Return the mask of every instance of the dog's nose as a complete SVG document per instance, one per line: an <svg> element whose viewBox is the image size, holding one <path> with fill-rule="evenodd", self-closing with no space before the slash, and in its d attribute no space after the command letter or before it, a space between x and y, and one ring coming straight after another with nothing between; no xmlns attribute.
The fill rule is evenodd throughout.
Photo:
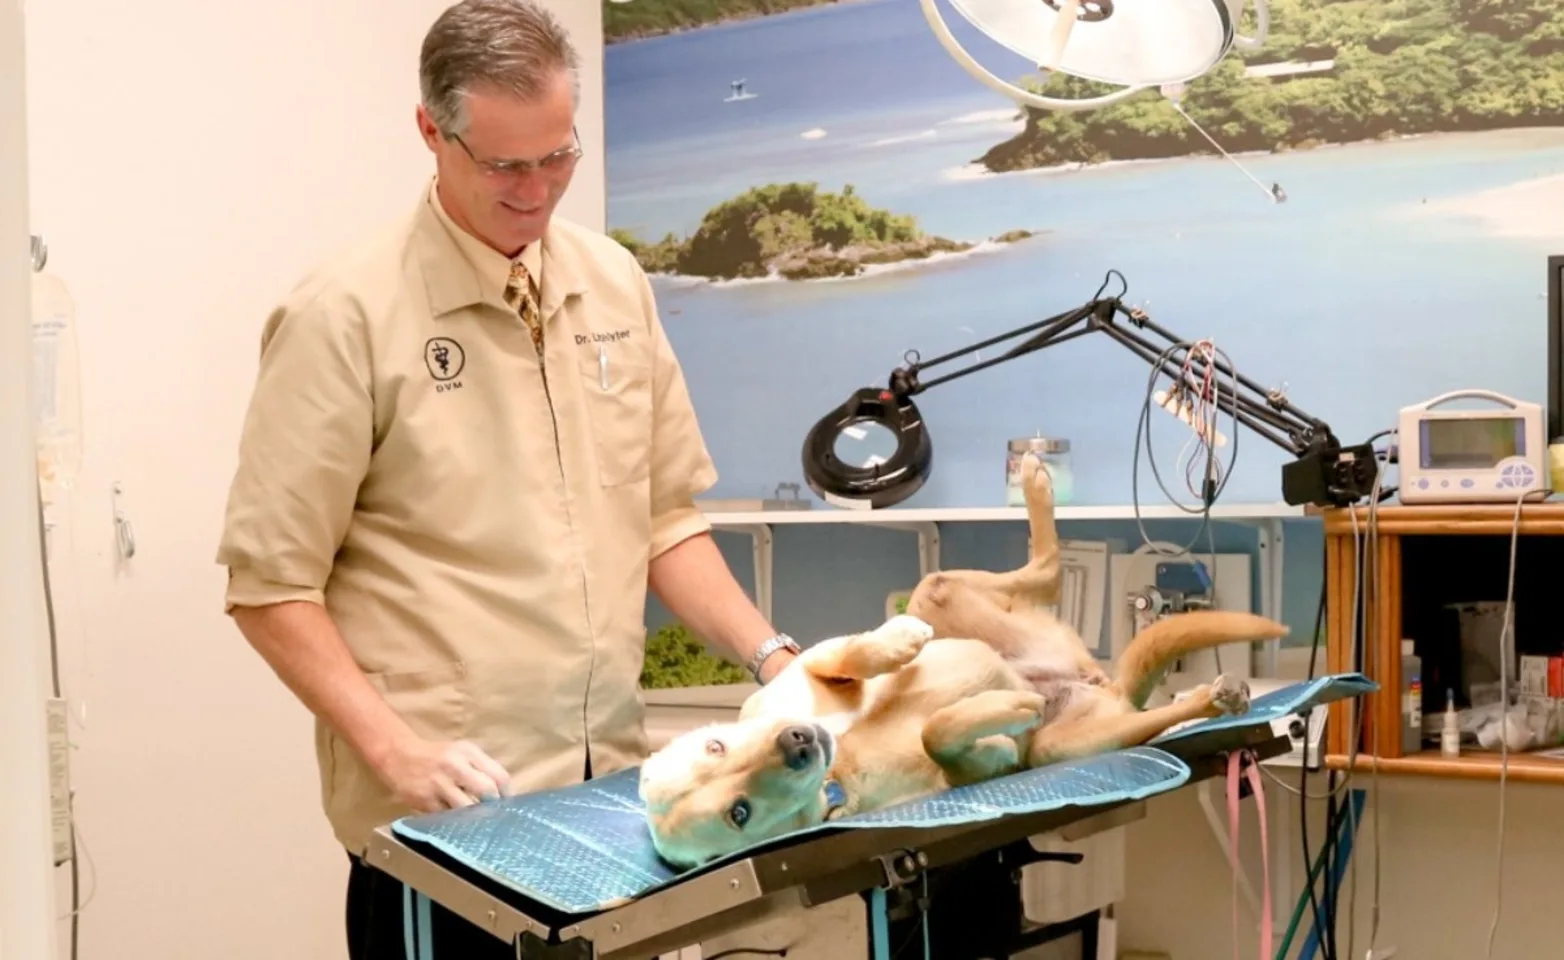
<svg viewBox="0 0 1564 960"><path fill-rule="evenodd" d="M809 725L794 725L786 728L778 734L776 741L785 765L790 769L799 770L806 768L813 760L818 749L818 740L815 730Z"/></svg>

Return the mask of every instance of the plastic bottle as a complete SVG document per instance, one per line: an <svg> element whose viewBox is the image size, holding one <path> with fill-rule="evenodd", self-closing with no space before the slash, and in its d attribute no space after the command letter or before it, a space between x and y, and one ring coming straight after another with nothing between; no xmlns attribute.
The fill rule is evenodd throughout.
<svg viewBox="0 0 1564 960"><path fill-rule="evenodd" d="M1441 752L1443 756L1452 758L1460 756L1460 736L1459 717L1455 708L1453 690L1447 690L1447 703L1443 717L1443 726L1441 736Z"/></svg>
<svg viewBox="0 0 1564 960"><path fill-rule="evenodd" d="M1403 639L1401 643L1402 755L1411 755L1422 751L1423 695L1421 680L1421 659L1414 654L1415 645L1412 639Z"/></svg>

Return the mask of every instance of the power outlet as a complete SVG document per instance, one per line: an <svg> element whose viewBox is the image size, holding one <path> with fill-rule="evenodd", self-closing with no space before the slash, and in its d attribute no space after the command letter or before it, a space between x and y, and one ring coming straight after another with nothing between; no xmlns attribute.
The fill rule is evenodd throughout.
<svg viewBox="0 0 1564 960"><path fill-rule="evenodd" d="M53 853L55 866L68 863L73 855L73 835L71 811L69 761L69 721L67 701L62 698L51 698L46 701Z"/></svg>

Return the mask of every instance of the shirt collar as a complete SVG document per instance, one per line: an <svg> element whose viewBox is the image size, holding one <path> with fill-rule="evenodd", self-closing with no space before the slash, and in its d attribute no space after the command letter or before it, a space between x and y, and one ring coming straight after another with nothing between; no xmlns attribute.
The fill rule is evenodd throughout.
<svg viewBox="0 0 1564 960"><path fill-rule="evenodd" d="M509 278L512 261L455 223L439 198L433 178L419 211L420 232L425 236L424 255L425 276L433 312L438 315L478 303L491 303L507 310L504 294ZM530 274L536 287L542 289L545 249L549 242L546 237L527 246L517 258Z"/></svg>

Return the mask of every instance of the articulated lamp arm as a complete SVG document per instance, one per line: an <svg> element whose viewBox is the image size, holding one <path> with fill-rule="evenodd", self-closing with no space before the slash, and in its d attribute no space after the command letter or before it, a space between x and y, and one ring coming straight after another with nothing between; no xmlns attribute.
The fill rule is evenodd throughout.
<svg viewBox="0 0 1564 960"><path fill-rule="evenodd" d="M1282 469L1283 498L1291 505L1345 506L1370 495L1379 467L1371 444L1343 447L1326 422L1299 409L1281 391L1262 387L1211 352L1201 352L1152 321L1143 310L1125 305L1119 296L1103 297L1107 283L1084 305L926 361L910 350L905 365L892 371L884 388L864 387L816 423L804 442L803 465L807 482L819 497L838 506L877 508L900 503L922 486L932 467L932 445L924 420L913 398L938 385L1091 333L1101 333L1116 341L1173 381L1172 395L1210 388L1213 405L1296 458ZM852 467L835 456L834 443L843 430L868 421L889 429L898 439L897 451L882 463ZM924 371L1023 335L1027 338L996 356L930 379Z"/></svg>

